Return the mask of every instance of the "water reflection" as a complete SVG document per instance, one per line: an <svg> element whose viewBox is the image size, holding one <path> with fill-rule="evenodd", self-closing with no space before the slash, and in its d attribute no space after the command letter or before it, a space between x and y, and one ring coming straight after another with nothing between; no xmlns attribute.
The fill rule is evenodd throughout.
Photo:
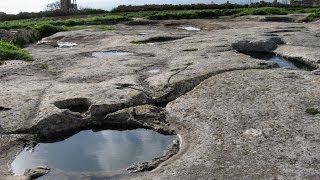
<svg viewBox="0 0 320 180"><path fill-rule="evenodd" d="M254 58L259 59L270 61L271 61L275 63L281 68L296 69L300 69L310 71L314 70L316 69L308 65L301 62L295 61L290 61L280 56L274 55L276 54L264 53L250 52L245 54L249 55Z"/></svg>
<svg viewBox="0 0 320 180"><path fill-rule="evenodd" d="M132 55L133 53L126 52L116 51L106 51L104 52L96 52L92 53L92 57L93 56L97 58L105 58L105 57L107 58L119 56L123 56Z"/></svg>
<svg viewBox="0 0 320 180"><path fill-rule="evenodd" d="M26 168L34 168L40 166L46 166L52 169L58 169L69 172L87 172L98 171L113 172L123 169L136 162L141 162L150 160L155 157L161 156L168 145L172 143L172 141L176 139L176 136L165 136L151 130L141 129L135 129L137 130L119 131L107 130L94 133L91 130L87 131L83 131L61 142L47 144L45 143L41 143L31 152L23 150L11 164L13 172L18 175L23 174Z"/></svg>
<svg viewBox="0 0 320 180"><path fill-rule="evenodd" d="M189 31L199 31L202 29L191 26L179 26L178 29L183 29Z"/></svg>

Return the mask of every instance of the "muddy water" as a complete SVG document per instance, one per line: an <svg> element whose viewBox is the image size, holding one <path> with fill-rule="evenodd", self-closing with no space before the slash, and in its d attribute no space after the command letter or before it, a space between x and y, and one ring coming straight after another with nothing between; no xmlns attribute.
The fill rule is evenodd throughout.
<svg viewBox="0 0 320 180"><path fill-rule="evenodd" d="M51 172L57 171L72 172L113 172L111 173L119 172L136 162L143 162L151 160L156 157L163 155L164 151L177 137L175 136L166 136L151 130L141 129L135 129L137 130L118 131L112 130L108 130L97 132L93 132L90 130L81 132L63 141L54 143L41 143L36 146L32 152L25 150L20 153L12 163L11 167L14 174L19 175L24 173L25 169L43 166L51 168ZM50 176L50 172L49 174L45 176Z"/></svg>

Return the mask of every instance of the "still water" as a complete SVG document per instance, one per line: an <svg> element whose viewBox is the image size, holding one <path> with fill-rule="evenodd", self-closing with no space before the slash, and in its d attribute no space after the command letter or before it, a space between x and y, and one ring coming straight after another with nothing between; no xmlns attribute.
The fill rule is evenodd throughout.
<svg viewBox="0 0 320 180"><path fill-rule="evenodd" d="M297 69L305 70L310 71L316 69L308 65L301 62L294 61L290 61L284 58L283 57L268 53L246 53L249 55L254 58L259 59L270 61L271 61L277 64L280 68Z"/></svg>
<svg viewBox="0 0 320 180"><path fill-rule="evenodd" d="M49 167L53 172L56 168L60 171L73 172L93 172L97 171L114 172L122 170L136 162L143 162L151 160L164 154L164 150L178 137L174 136L162 135L152 130L140 129L121 131L112 130L108 130L97 132L93 132L90 130L82 131L63 141L54 143L39 143L32 152L25 150L20 153L12 163L11 166L13 173L17 175L22 175L26 169L42 166Z"/></svg>
<svg viewBox="0 0 320 180"><path fill-rule="evenodd" d="M100 52L96 52L92 53L92 56L98 58L107 58L119 56L125 56L134 54L129 52L113 51L104 51Z"/></svg>

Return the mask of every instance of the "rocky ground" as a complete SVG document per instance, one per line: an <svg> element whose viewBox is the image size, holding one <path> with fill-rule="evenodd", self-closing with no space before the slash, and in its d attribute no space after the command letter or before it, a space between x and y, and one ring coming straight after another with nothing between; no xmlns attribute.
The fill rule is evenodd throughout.
<svg viewBox="0 0 320 180"><path fill-rule="evenodd" d="M192 20L169 21L133 23L115 25L116 30L104 32L85 30L58 33L45 39L52 42L61 41L73 42L79 45L72 48L56 48L49 43L40 45L34 44L25 49L34 56L34 62L10 61L0 67L0 179L27 179L47 170L32 171L24 176L11 176L7 165L23 147L29 144L38 142L39 138L52 140L59 139L61 134L71 134L80 130L98 127L129 129L139 127L152 128L160 132L169 134L176 133L181 136L180 148L179 152L152 171L121 178L146 179L308 179L320 179L320 90L320 77L317 71L294 70L279 68L274 63L254 58L245 54L252 52L274 53L291 60L303 62L317 69L320 61L320 33L319 22L303 23L263 21L263 18L248 17L239 19ZM92 53L101 51L116 51L131 53L123 56L93 57ZM202 31L189 31L177 28L181 25L194 25ZM86 180L90 177L80 177Z"/></svg>

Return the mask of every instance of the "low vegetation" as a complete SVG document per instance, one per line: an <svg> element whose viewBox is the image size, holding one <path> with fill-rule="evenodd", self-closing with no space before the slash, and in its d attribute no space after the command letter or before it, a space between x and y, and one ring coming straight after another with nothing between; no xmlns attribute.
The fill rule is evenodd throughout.
<svg viewBox="0 0 320 180"><path fill-rule="evenodd" d="M248 8L228 9L224 9L202 10L198 10L176 11L171 11L151 12L147 13L143 11L143 15L149 19L153 20L157 20L180 19L185 19L206 18L217 18L223 16L233 16L235 17L249 15L282 15L300 13L311 13L307 20L312 21L316 20L320 18L320 8L290 8L268 7L263 7L261 8ZM138 13L131 13L131 16L133 16Z"/></svg>
<svg viewBox="0 0 320 180"><path fill-rule="evenodd" d="M185 10L196 10L217 9L231 9L248 8L269 7L289 7L289 5L284 4L280 4L280 3L276 4L269 2L260 1L260 2L248 4L233 4L229 3L219 4L179 4L176 5L172 4L164 4L160 5L154 4L131 6L133 5L122 5L115 8L110 12L116 13L123 12L134 12L155 11L164 11Z"/></svg>
<svg viewBox="0 0 320 180"><path fill-rule="evenodd" d="M31 61L32 59L31 55L25 51L17 47L10 43L2 41L0 41L0 62L1 60L3 64L3 60L13 60L17 59L22 60Z"/></svg>
<svg viewBox="0 0 320 180"><path fill-rule="evenodd" d="M306 21L308 22L315 21L320 19L320 11L316 11L318 12L311 13L307 18Z"/></svg>

